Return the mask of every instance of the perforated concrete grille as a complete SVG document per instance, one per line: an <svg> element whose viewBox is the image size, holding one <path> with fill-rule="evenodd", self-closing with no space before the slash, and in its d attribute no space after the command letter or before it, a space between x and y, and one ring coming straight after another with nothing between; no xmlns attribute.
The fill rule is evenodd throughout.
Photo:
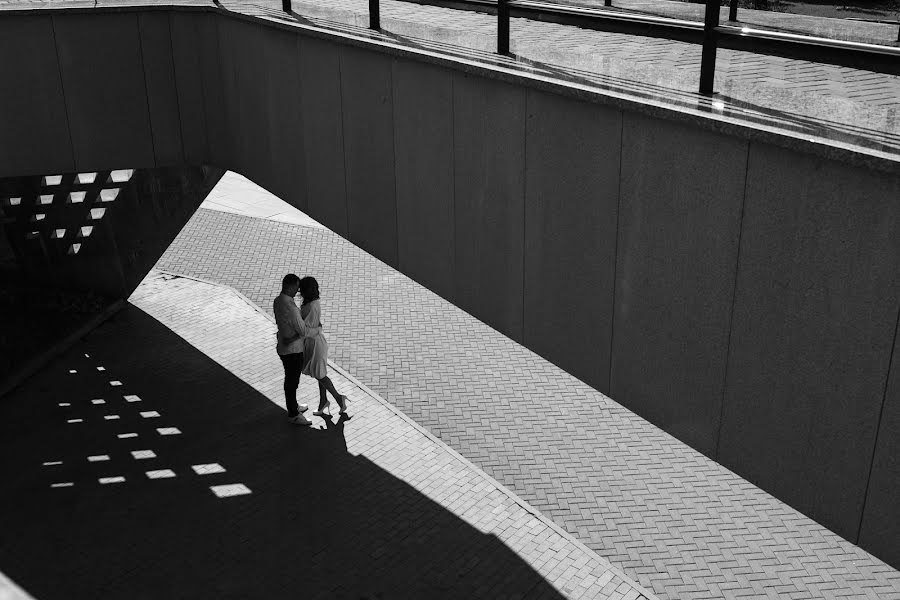
<svg viewBox="0 0 900 600"><path fill-rule="evenodd" d="M41 254L49 261L62 257L77 255L89 247L91 237L115 204L123 188L129 185L135 173L133 168L106 171L43 175L38 177L20 177L0 180L0 222L7 227L7 235L28 241L31 246L26 251Z"/></svg>

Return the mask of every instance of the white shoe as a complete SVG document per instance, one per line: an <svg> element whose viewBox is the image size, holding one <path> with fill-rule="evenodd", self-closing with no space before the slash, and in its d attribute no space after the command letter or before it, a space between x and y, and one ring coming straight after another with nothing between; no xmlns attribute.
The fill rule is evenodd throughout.
<svg viewBox="0 0 900 600"><path fill-rule="evenodd" d="M347 403L351 400L345 395L341 395L341 399L339 403L340 409L339 414L343 415L347 415Z"/></svg>
<svg viewBox="0 0 900 600"><path fill-rule="evenodd" d="M309 407L308 406L307 404L299 404L298 406L300 414L301 413L303 413L307 411Z"/></svg>
<svg viewBox="0 0 900 600"><path fill-rule="evenodd" d="M294 425L307 426L311 426L311 422L301 414L296 415L296 416L288 418L288 422Z"/></svg>
<svg viewBox="0 0 900 600"><path fill-rule="evenodd" d="M321 410L314 411L313 414L314 416L325 417L331 417L330 408L331 407L326 406L325 410L319 411Z"/></svg>

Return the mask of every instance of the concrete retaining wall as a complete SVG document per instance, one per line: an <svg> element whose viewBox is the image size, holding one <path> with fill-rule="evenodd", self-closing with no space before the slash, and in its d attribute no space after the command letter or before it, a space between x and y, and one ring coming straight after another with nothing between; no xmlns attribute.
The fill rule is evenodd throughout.
<svg viewBox="0 0 900 600"><path fill-rule="evenodd" d="M900 172L856 166L775 144L619 107L600 98L584 101L538 89L527 80L506 81L325 36L287 30L226 13L145 10L94 15L61 12L0 18L0 55L24 58L0 63L0 81L15 82L16 94L0 94L0 176L206 163L241 172L371 253L842 535L900 567L900 459L900 353L895 352L900 296Z"/></svg>

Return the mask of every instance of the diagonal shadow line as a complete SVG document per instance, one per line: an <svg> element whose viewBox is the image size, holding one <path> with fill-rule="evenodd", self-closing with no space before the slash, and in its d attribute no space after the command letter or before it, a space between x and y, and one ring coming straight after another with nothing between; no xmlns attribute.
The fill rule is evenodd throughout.
<svg viewBox="0 0 900 600"><path fill-rule="evenodd" d="M0 473L6 492L0 501L0 570L38 599L111 597L270 598L468 598L496 596L497 590L530 598L562 598L554 588L494 535L484 534L370 460L347 452L345 426L378 427L360 415L355 421L335 420L322 430L291 428L279 407L141 310L130 305L0 405L0 436L8 450L0 456ZM240 482L252 491L251 495L217 498L208 486ZM196 463L219 463L227 472L201 476L190 470ZM172 469L175 478L150 479L143 473L149 469ZM67 425L62 409L86 416L84 423ZM156 458L134 461L130 450L153 449ZM183 434L159 437L154 427L175 425ZM97 476L123 475L124 483L98 485ZM107 373L127 383L112 394ZM48 484L63 478L76 486L53 490ZM141 419L137 410L160 411L160 419ZM42 467L40 462L55 457L64 461L62 466ZM99 417L112 410L122 416L113 423ZM109 455L110 461L90 463L85 456ZM138 394L140 403L124 403L122 394ZM119 431L137 432L137 438L117 439ZM55 376L73 367L80 376ZM73 405L66 410L56 405L62 398ZM107 371L91 370L98 358ZM91 404L100 395L107 404Z"/></svg>

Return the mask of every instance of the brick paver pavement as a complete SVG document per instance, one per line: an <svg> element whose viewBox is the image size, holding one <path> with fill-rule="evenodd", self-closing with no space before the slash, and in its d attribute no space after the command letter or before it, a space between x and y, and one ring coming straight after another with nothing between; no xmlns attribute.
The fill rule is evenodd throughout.
<svg viewBox="0 0 900 600"><path fill-rule="evenodd" d="M304 227L200 209L162 258L159 267L232 285L265 308L285 272L312 273L320 280L332 359L394 405L661 598L681 599L756 597L801 598L900 598L900 573L802 515L362 251L326 229Z"/></svg>
<svg viewBox="0 0 900 600"><path fill-rule="evenodd" d="M352 420L313 417L314 428L294 428L284 421L281 366L273 347L275 329L270 319L233 291L208 283L152 273L132 295L132 305L49 366L0 407L3 437L17 452L0 460L5 489L1 518L0 565L12 579L38 598L449 598L596 598L619 600L649 598L615 568L356 381L332 370L335 385L351 397ZM304 378L300 396L312 405L318 392L314 380Z"/></svg>

